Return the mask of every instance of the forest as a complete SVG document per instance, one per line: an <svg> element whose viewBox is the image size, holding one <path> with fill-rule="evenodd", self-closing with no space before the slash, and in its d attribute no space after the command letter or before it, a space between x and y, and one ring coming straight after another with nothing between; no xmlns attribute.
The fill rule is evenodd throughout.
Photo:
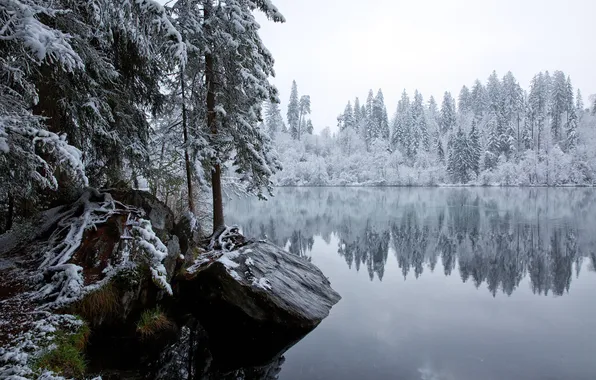
<svg viewBox="0 0 596 380"><path fill-rule="evenodd" d="M575 91L570 78L563 71L539 72L532 78L529 89L524 90L510 71L501 78L494 71L485 83L477 79L470 87L464 85L456 99L449 91L437 100L431 95L427 101L417 89L411 98L405 89L390 119L381 88L376 94L371 90L363 103L357 96L339 115L335 134L327 127L318 135L312 135L313 125L307 118L311 111L311 98L307 95L298 98L297 85L293 82L286 123L277 104L267 104L265 121L262 126L275 141L283 168L274 178L279 186L347 186L351 185L398 186L461 184L484 186L538 186L593 185L596 173L594 98L590 97L589 108L585 105L580 90Z"/></svg>
<svg viewBox="0 0 596 380"><path fill-rule="evenodd" d="M263 102L278 102L277 90L268 81L274 74L274 59L260 40L255 13L260 12L273 22L285 22L284 16L268 1L233 0L225 2L182 0L165 5L153 0L95 0L91 1L1 0L0 5L0 218L0 233L40 211L72 199L86 186L101 188L143 187L181 213L197 213L196 199L206 199L213 204L213 230L221 230L224 225L222 202L222 172L235 174L232 182L244 191L264 197L272 188L272 175L280 166L268 136L258 127Z"/></svg>

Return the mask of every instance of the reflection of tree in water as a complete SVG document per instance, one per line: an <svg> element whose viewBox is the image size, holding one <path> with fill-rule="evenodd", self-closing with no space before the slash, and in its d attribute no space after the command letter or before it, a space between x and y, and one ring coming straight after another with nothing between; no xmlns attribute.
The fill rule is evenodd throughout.
<svg viewBox="0 0 596 380"><path fill-rule="evenodd" d="M383 278L390 248L405 279L412 272L416 279L427 269L433 271L440 260L445 275L451 275L457 268L463 282L471 281L477 288L484 284L493 295L500 291L510 296L527 274L534 293L562 295L569 290L574 268L578 276L585 251L591 262L591 269L596 268L596 242L592 236L580 236L580 227L593 225L587 218L594 214L596 192L578 189L571 190L523 189L516 190L502 189L302 189L282 189L282 193L267 204L262 204L251 213L244 210L230 211L249 236L266 237L277 245L287 246L291 253L305 257L310 256L317 235L330 245L333 235L337 240L337 251L349 267L359 271L365 267L371 280Z"/></svg>

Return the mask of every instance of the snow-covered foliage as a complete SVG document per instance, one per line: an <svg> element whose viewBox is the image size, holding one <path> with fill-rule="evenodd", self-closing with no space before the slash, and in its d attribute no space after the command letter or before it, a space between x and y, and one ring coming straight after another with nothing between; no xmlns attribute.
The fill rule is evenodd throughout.
<svg viewBox="0 0 596 380"><path fill-rule="evenodd" d="M375 98L370 90L365 106L361 106L357 97L353 106L350 101L338 119L338 132L332 136L328 133L312 136L307 135L296 142L281 126L269 128L284 169L275 176L277 186L347 186L352 185L385 186L430 186L446 184L529 186L593 185L596 179L595 162L596 117L578 106L570 79L557 70L551 80L548 72L539 74L533 79L529 92L524 92L510 71L501 80L494 71L486 86L477 80L471 90L465 86L460 93L458 108L452 95L448 91L444 94L440 110L433 97L425 106L421 93L416 91L413 102L404 90L391 125L391 135L384 134L383 98L380 90Z"/></svg>

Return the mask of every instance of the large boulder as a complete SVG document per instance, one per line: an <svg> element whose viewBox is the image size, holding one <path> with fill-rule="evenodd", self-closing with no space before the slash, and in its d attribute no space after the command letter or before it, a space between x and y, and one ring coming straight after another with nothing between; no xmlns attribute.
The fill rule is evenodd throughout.
<svg viewBox="0 0 596 380"><path fill-rule="evenodd" d="M332 289L328 280L315 265L274 245L264 242L252 242L232 252L213 251L200 256L177 284L180 300L188 311L199 318L209 335L214 362L221 367L237 367L269 363L273 357L278 356L313 329L329 314L331 307L342 298Z"/></svg>

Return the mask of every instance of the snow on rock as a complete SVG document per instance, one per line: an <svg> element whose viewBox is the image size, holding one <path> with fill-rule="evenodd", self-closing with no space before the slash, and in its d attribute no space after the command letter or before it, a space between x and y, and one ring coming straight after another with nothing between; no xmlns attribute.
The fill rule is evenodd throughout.
<svg viewBox="0 0 596 380"><path fill-rule="evenodd" d="M184 304L196 315L201 315L201 310L210 310L201 322L214 339L216 347L220 342L226 342L226 347L221 347L221 355L231 350L240 353L255 351L249 347L250 342L259 341L261 345L272 350L251 354L264 356L260 359L265 360L282 351L291 343L316 327L329 313L331 307L342 298L332 289L328 280L318 268L307 260L291 254L272 244L260 242L249 242L233 251L213 251L201 254L189 270L185 279L178 282L178 288Z"/></svg>

